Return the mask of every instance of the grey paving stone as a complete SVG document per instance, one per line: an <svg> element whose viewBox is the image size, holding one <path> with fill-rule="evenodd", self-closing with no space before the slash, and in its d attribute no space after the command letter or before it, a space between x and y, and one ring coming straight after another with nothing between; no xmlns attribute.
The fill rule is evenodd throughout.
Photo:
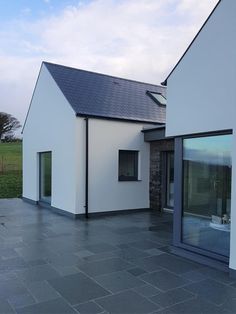
<svg viewBox="0 0 236 314"><path fill-rule="evenodd" d="M140 228L135 226L130 226L132 227L125 227L113 229L112 232L123 235L125 234L138 233L141 231L145 230L144 228Z"/></svg>
<svg viewBox="0 0 236 314"><path fill-rule="evenodd" d="M135 291L140 294L146 297L150 297L155 296L161 293L161 290L151 285L147 284L146 285L134 288Z"/></svg>
<svg viewBox="0 0 236 314"><path fill-rule="evenodd" d="M5 259L0 259L0 272L4 272L15 271L27 268L28 264L26 263L22 257L15 257L11 258Z"/></svg>
<svg viewBox="0 0 236 314"><path fill-rule="evenodd" d="M157 307L151 313L167 314L174 313L201 313L201 305L204 313L212 314L216 312L234 314L236 282L225 273L208 267L202 267L184 258L179 258L171 254L170 246L172 239L172 215L167 214L159 215L155 212L142 212L125 215L110 216L95 218L91 217L87 222L80 220L74 221L41 208L40 211L33 206L18 200L0 200L0 216L3 215L8 228L0 229L0 313L11 313L13 309L7 300L9 297L16 307L18 300L30 303L29 293L40 305L28 305L16 310L25 313L51 313L70 312L74 310L61 295L60 291L66 296L74 298L75 309L82 304L88 307L107 296L109 292L88 276L101 276L125 271L130 276L139 279L149 274L140 272L153 272L146 278L151 282L125 291L122 300L128 303L133 298L127 298L131 290L137 294L139 298L148 302L141 306L142 311L150 312L150 303ZM164 309L147 299L155 296L160 298L161 292L178 290L180 283L182 288L189 293L188 285L196 295L196 301L184 301ZM64 278L80 274L80 267L88 274L85 278L64 280ZM53 281L58 278L57 289L45 280ZM127 284L127 276L120 284L123 289ZM202 285L206 278L216 283ZM114 304L118 299L118 309L123 306L119 303L120 298L115 297ZM194 283L198 283L200 287L190 287ZM107 308L101 313L108 314ZM131 308L136 314L136 308ZM157 275L158 271L165 271Z"/></svg>
<svg viewBox="0 0 236 314"><path fill-rule="evenodd" d="M155 257L155 261L156 261L158 265L168 270L177 274L180 274L188 272L195 269L200 268L201 265L198 264L176 256L169 254L164 253Z"/></svg>
<svg viewBox="0 0 236 314"><path fill-rule="evenodd" d="M41 247L37 248L39 247L24 246L24 247L17 248L15 249L20 256L26 261L32 261L47 258L54 254L51 250L47 249L42 249Z"/></svg>
<svg viewBox="0 0 236 314"><path fill-rule="evenodd" d="M87 246L86 247L87 250L93 253L102 253L112 251L118 250L116 249L118 248L114 246L107 243L100 243L96 244Z"/></svg>
<svg viewBox="0 0 236 314"><path fill-rule="evenodd" d="M157 256L150 256L150 257L138 259L132 261L133 263L134 264L148 272L154 272L152 271L162 270L163 268L159 266L156 260Z"/></svg>
<svg viewBox="0 0 236 314"><path fill-rule="evenodd" d="M47 281L38 281L36 282L32 282L27 285L27 288L36 300L38 302L42 302L47 301L53 299L59 298L60 295L59 294L53 287L51 287Z"/></svg>
<svg viewBox="0 0 236 314"><path fill-rule="evenodd" d="M109 313L115 313L126 314L124 313L134 314L149 313L153 312L159 308L158 305L155 304L149 301L145 298L138 294L133 291L126 291L113 295L109 296L96 300L96 302L100 305Z"/></svg>
<svg viewBox="0 0 236 314"><path fill-rule="evenodd" d="M24 295L28 293L28 292L25 286L18 280L13 279L11 280L7 280L0 282L0 293L1 299L7 299L7 298L19 295Z"/></svg>
<svg viewBox="0 0 236 314"><path fill-rule="evenodd" d="M130 245L126 243L123 243L116 246L121 249L126 249L132 247Z"/></svg>
<svg viewBox="0 0 236 314"><path fill-rule="evenodd" d="M228 272L226 272L215 269L208 267L202 267L204 268L200 268L199 271L200 272L205 276L206 276L215 280L223 283L228 284L236 283L236 280L234 278L230 277Z"/></svg>
<svg viewBox="0 0 236 314"><path fill-rule="evenodd" d="M92 277L104 274L112 273L113 272L131 268L133 265L121 259L117 258L111 258L109 259L96 261L94 262L88 262L78 266L80 270L81 270L87 274Z"/></svg>
<svg viewBox="0 0 236 314"><path fill-rule="evenodd" d="M97 283L82 273L77 273L79 274L70 275L50 280L49 279L49 284L65 298L69 303L73 305L92 300L93 299L105 296L110 293L102 287Z"/></svg>
<svg viewBox="0 0 236 314"><path fill-rule="evenodd" d="M23 307L36 303L35 299L28 293L27 294L21 295L12 296L8 298L8 301L13 308Z"/></svg>
<svg viewBox="0 0 236 314"><path fill-rule="evenodd" d="M207 300L216 304L216 305L220 305L226 302L226 300L232 300L230 299L236 298L236 289L230 286L225 285L211 279L207 279L200 282L194 283L193 283L185 287L186 290L198 295L199 296Z"/></svg>
<svg viewBox="0 0 236 314"><path fill-rule="evenodd" d="M32 267L29 268L18 272L17 275L21 280L26 281L41 281L47 279L56 278L54 277L59 277L60 275L55 269L50 266L51 265L45 264L47 265L43 265Z"/></svg>
<svg viewBox="0 0 236 314"><path fill-rule="evenodd" d="M140 241L129 243L129 245L134 247L137 248L144 250L147 250L155 248L157 249L163 246L163 244L147 240L143 240L141 241Z"/></svg>
<svg viewBox="0 0 236 314"><path fill-rule="evenodd" d="M225 303L223 303L221 308L224 309L230 313L236 313L236 298L232 299L228 299Z"/></svg>
<svg viewBox="0 0 236 314"><path fill-rule="evenodd" d="M159 305L164 308L167 307L171 306L178 303L194 298L195 298L195 295L183 289L179 288L166 292L162 293L160 293L157 295L150 298L151 301L158 304Z"/></svg>
<svg viewBox="0 0 236 314"><path fill-rule="evenodd" d="M14 273L16 272L11 271L9 272L5 272L0 274L0 284L2 281L9 280L16 280L18 279L16 274Z"/></svg>
<svg viewBox="0 0 236 314"><path fill-rule="evenodd" d="M72 253L67 253L55 254L50 257L47 258L48 263L52 265L54 267L69 267L77 265L78 261L79 263L80 258L73 253L75 252L70 252Z"/></svg>
<svg viewBox="0 0 236 314"><path fill-rule="evenodd" d="M146 271L140 268L136 267L137 268L128 269L127 271L133 275L135 276L139 276L145 273L146 273Z"/></svg>
<svg viewBox="0 0 236 314"><path fill-rule="evenodd" d="M74 254L80 258L84 258L89 256L93 256L95 254L88 250L79 250L78 252L74 253Z"/></svg>
<svg viewBox="0 0 236 314"><path fill-rule="evenodd" d="M91 255L92 256L83 257L83 260L87 262L93 262L101 260L110 259L108 258L118 257L115 254L116 251L109 251L111 252L107 252L95 254Z"/></svg>
<svg viewBox="0 0 236 314"><path fill-rule="evenodd" d="M193 270L195 271L192 271L185 273L181 275L182 277L193 282L198 282L203 280L207 278L207 277L208 276L203 273L197 270Z"/></svg>
<svg viewBox="0 0 236 314"><path fill-rule="evenodd" d="M71 274L75 274L79 272L80 272L78 268L75 266L54 266L55 270L60 274L60 276L70 275Z"/></svg>
<svg viewBox="0 0 236 314"><path fill-rule="evenodd" d="M28 261L29 267L34 266L44 265L47 264L47 261L42 259L36 259L38 260L33 260L29 262Z"/></svg>
<svg viewBox="0 0 236 314"><path fill-rule="evenodd" d="M167 308L166 309L162 309L152 313L153 314L175 314L172 312Z"/></svg>
<svg viewBox="0 0 236 314"><path fill-rule="evenodd" d="M230 285L233 287L236 288L236 283L234 283Z"/></svg>
<svg viewBox="0 0 236 314"><path fill-rule="evenodd" d="M139 258L143 258L148 257L151 255L146 252L135 248L129 247L130 248L126 248L116 251L115 254L118 257L132 262L133 261Z"/></svg>
<svg viewBox="0 0 236 314"><path fill-rule="evenodd" d="M152 256L155 255L159 255L163 254L163 251L159 249L155 248L150 249L144 251Z"/></svg>
<svg viewBox="0 0 236 314"><path fill-rule="evenodd" d="M223 314L222 309L211 303L207 302L207 301L200 298L195 298L172 306L167 309L169 314L169 313L176 314Z"/></svg>
<svg viewBox="0 0 236 314"><path fill-rule="evenodd" d="M14 249L10 248L4 248L0 249L0 255L2 259L7 259L17 257L19 257L17 253Z"/></svg>
<svg viewBox="0 0 236 314"><path fill-rule="evenodd" d="M148 283L149 283L155 286L159 289L165 291L183 286L188 284L190 282L189 281L179 276L169 272L165 270L161 270L163 271L159 271L142 275L140 278Z"/></svg>
<svg viewBox="0 0 236 314"><path fill-rule="evenodd" d="M15 312L11 306L10 305L8 301L4 300L0 300L0 313L7 314L11 314L15 313Z"/></svg>
<svg viewBox="0 0 236 314"><path fill-rule="evenodd" d="M116 272L96 277L95 278L96 281L102 286L106 289L114 293L124 290L144 285L144 282L129 273L125 271L120 271L122 272Z"/></svg>
<svg viewBox="0 0 236 314"><path fill-rule="evenodd" d="M77 313L70 305L61 298L57 298L59 299L52 300L45 302L39 303L25 307L19 308L16 310L18 314L73 314Z"/></svg>
<svg viewBox="0 0 236 314"><path fill-rule="evenodd" d="M104 309L94 302L92 301L84 303L78 305L74 307L79 313L84 314L95 314L104 312Z"/></svg>

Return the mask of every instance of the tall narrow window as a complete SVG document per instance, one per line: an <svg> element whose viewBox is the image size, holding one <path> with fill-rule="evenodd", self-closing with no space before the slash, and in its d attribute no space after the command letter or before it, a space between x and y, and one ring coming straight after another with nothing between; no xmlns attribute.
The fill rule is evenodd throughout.
<svg viewBox="0 0 236 314"><path fill-rule="evenodd" d="M166 204L167 208L173 208L174 206L174 154L173 152L169 152L168 154L167 152L167 158L166 162L167 164L166 175Z"/></svg>
<svg viewBox="0 0 236 314"><path fill-rule="evenodd" d="M137 181L138 179L138 151L124 150L119 150L119 181Z"/></svg>
<svg viewBox="0 0 236 314"><path fill-rule="evenodd" d="M182 241L187 244L206 250L226 256L229 256L230 231L231 211L231 155L232 135L221 135L215 136L184 139L183 144L183 204Z"/></svg>
<svg viewBox="0 0 236 314"><path fill-rule="evenodd" d="M43 152L45 153L40 153L40 200L49 203L51 203L51 175L52 161L51 152Z"/></svg>

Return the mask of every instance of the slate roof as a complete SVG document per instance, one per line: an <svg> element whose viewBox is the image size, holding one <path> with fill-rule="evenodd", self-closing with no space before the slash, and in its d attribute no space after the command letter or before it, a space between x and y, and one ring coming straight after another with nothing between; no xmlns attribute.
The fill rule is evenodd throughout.
<svg viewBox="0 0 236 314"><path fill-rule="evenodd" d="M161 93L165 96L166 87L125 79L87 71L50 63L43 62L64 95L78 116L90 116L104 118L109 118L152 123L165 123L165 116L166 108L155 103L146 93L148 91Z"/></svg>

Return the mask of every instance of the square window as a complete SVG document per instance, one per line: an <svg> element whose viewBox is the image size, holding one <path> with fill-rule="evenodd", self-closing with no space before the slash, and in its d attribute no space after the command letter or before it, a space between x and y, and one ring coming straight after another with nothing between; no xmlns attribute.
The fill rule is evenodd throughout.
<svg viewBox="0 0 236 314"><path fill-rule="evenodd" d="M138 179L138 151L123 150L119 150L119 181L137 181Z"/></svg>

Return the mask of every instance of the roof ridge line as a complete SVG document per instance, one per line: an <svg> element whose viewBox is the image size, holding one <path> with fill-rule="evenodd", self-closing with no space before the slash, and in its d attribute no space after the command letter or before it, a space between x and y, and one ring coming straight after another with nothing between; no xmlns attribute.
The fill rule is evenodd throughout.
<svg viewBox="0 0 236 314"><path fill-rule="evenodd" d="M161 89L166 89L166 87L160 84L156 85L157 84L148 83L141 81L125 78L123 78L116 76L111 75L98 72L76 68L69 66L64 65L51 62L46 61L42 61L42 64L49 64L57 66L64 67L66 68L89 73L112 78L117 79L119 79L136 83L158 87L163 88Z"/></svg>

